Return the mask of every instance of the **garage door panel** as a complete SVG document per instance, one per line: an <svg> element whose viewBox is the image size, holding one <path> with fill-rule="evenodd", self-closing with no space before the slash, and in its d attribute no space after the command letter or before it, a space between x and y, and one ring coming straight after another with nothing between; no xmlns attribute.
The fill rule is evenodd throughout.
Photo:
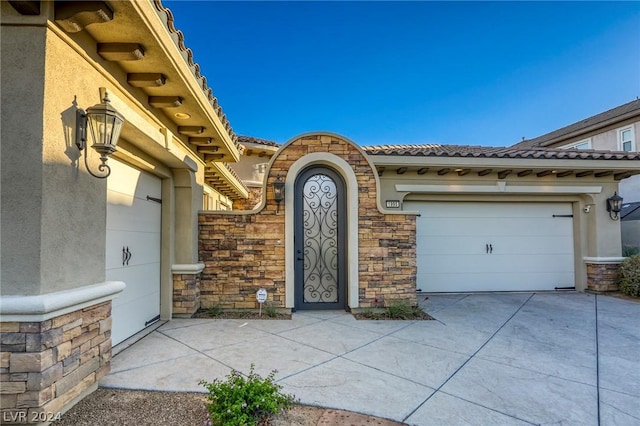
<svg viewBox="0 0 640 426"><path fill-rule="evenodd" d="M158 232L160 228L161 222L160 215L157 214L159 208L159 204L155 202L134 198L130 204L114 204L109 201L110 209L109 216L107 222L107 230L119 230L139 232ZM137 212L134 214L130 213L133 211Z"/></svg>
<svg viewBox="0 0 640 426"><path fill-rule="evenodd" d="M110 270L116 268L124 268L142 264L146 264L159 262L161 237L159 233L138 232L116 231L111 231L107 233L107 247L110 248L106 255L106 270ZM127 257L123 252L123 248L128 251ZM127 258L129 259L127 264Z"/></svg>
<svg viewBox="0 0 640 426"><path fill-rule="evenodd" d="M525 278L520 274L492 273L478 274L471 276L462 273L432 274L425 276L418 276L419 289L423 291L436 292L466 292L489 291L530 291L553 290L557 287L573 287L573 274L567 273L562 274L543 272L529 274Z"/></svg>
<svg viewBox="0 0 640 426"><path fill-rule="evenodd" d="M113 306L112 311L112 342L120 342L146 327L146 322L158 315L153 306L159 303L159 292L152 295L148 295L139 299L135 299L123 304Z"/></svg>
<svg viewBox="0 0 640 426"><path fill-rule="evenodd" d="M567 214L572 214L572 209L569 204L557 203L465 203L464 202L454 203L445 202L439 203L435 202L431 203L415 201L406 201L404 204L404 210L420 211L423 216L438 218L467 218L471 219L486 218L541 218L548 217L549 213L558 215ZM509 207L505 209L496 209L496 204L508 205ZM548 207L553 204L553 209Z"/></svg>
<svg viewBox="0 0 640 426"><path fill-rule="evenodd" d="M146 199L146 195L157 198L161 198L161 186L158 185L158 178L114 159L114 161L110 161L109 165L112 171L107 183L108 189L114 191L116 195L112 197L112 201L117 204L121 196L123 199L135 196Z"/></svg>
<svg viewBox="0 0 640 426"><path fill-rule="evenodd" d="M428 255L466 255L471 254L492 256L487 251L487 245L491 244L493 255L509 254L532 255L541 253L561 255L573 253L573 244L567 236L558 235L548 236L529 236L525 241L522 235L494 238L483 236L459 236L430 236L421 240L421 254Z"/></svg>
<svg viewBox="0 0 640 426"><path fill-rule="evenodd" d="M124 281L126 285L126 291L121 293L119 297L114 300L114 306L123 304L136 299L159 292L158 284L159 280L159 263L152 265L141 265L132 267L126 269L112 270L113 280ZM150 269L157 269L158 272L150 273Z"/></svg>
<svg viewBox="0 0 640 426"><path fill-rule="evenodd" d="M112 340L114 345L145 328L146 322L159 315L160 307L160 256L161 234L161 204L146 199L148 196L160 199L162 183L161 179L122 163L114 159L111 176L108 180L106 250L105 268L107 279L126 282L125 290L113 301L113 315Z"/></svg>
<svg viewBox="0 0 640 426"><path fill-rule="evenodd" d="M495 238L491 240L492 255L514 254L523 255L538 255L542 253L546 255L561 255L568 254L573 256L573 243L568 235L556 235L550 236L538 235L525 237L521 235L515 236Z"/></svg>
<svg viewBox="0 0 640 426"><path fill-rule="evenodd" d="M405 202L405 209L422 212L417 223L417 287L424 291L510 291L551 290L555 287L574 286L574 257L573 224L571 217L553 217L553 215L570 215L572 211L571 203L497 203ZM490 243L492 249L487 254L487 247Z"/></svg>
<svg viewBox="0 0 640 426"><path fill-rule="evenodd" d="M531 228L532 218L480 218L473 220L465 218L441 218L421 217L418 221L422 228L417 232L417 236L449 236L453 235L466 236L470 235L490 237L512 235L530 236L549 235L566 235L571 234L567 231L566 218L555 218L551 217L539 218L535 220L536 226Z"/></svg>
<svg viewBox="0 0 640 426"><path fill-rule="evenodd" d="M457 254L464 255L484 255L486 250L487 239L483 237L449 236L432 236L422 240L423 242L421 249L421 253L427 255L453 255Z"/></svg>

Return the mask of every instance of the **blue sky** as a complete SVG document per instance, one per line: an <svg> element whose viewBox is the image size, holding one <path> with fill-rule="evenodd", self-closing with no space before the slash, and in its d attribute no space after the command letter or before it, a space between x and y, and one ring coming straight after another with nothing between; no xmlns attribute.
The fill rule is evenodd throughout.
<svg viewBox="0 0 640 426"><path fill-rule="evenodd" d="M469 145L505 146L540 135L633 100L640 95L640 2L320 2L162 1L173 12L176 25L185 35L185 44L193 50L195 58L237 134L254 136L283 143L300 133L323 130L339 133L362 145L438 143Z"/></svg>

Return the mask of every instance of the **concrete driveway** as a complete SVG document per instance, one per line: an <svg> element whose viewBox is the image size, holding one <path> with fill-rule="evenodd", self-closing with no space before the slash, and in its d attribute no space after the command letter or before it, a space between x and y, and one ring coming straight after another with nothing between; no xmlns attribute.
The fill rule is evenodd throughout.
<svg viewBox="0 0 640 426"><path fill-rule="evenodd" d="M604 296L571 292L567 293L531 293L428 295L419 295L421 305L437 321L358 321L345 312L297 312L290 321L222 320L172 320L113 358L111 373L101 380L102 387L203 392L197 381L224 377L232 368L247 373L251 363L255 363L257 372L264 375L273 369L278 369L277 379L287 392L293 393L304 403L354 411L418 425L506 424L513 425L539 424L620 425L640 424L640 303Z"/></svg>

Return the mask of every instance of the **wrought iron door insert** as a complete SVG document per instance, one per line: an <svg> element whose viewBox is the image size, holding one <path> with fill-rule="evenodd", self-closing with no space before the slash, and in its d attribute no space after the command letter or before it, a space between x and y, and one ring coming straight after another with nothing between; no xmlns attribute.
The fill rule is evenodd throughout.
<svg viewBox="0 0 640 426"><path fill-rule="evenodd" d="M336 309L345 308L345 238L344 234L345 215L344 184L340 175L326 167L315 167L306 170L300 174L296 181L295 194L296 203L295 210L296 290L296 309Z"/></svg>

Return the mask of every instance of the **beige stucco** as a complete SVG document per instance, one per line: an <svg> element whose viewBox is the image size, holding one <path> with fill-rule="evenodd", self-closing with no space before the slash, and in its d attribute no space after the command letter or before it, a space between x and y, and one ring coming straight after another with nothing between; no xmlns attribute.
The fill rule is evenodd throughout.
<svg viewBox="0 0 640 426"><path fill-rule="evenodd" d="M279 147L262 145L257 143L244 143L245 149L240 161L232 166L241 180L249 187L261 187L264 181L269 162Z"/></svg>
<svg viewBox="0 0 640 426"><path fill-rule="evenodd" d="M591 143L591 148L597 150L619 151L621 148L618 134L620 129L632 127L635 140L635 150L640 152L640 121L637 117L620 121L603 128L598 129L562 140L549 147L563 147L570 146L574 143L588 139ZM640 201L640 175L635 175L620 181L619 190L620 195L628 202L635 202Z"/></svg>
<svg viewBox="0 0 640 426"><path fill-rule="evenodd" d="M177 136L177 124L147 104L147 93L128 85L126 72L117 63L105 61L96 54L95 24L78 33L68 34L54 22L53 3L44 1L41 5L41 16L21 16L6 2L0 2L2 17L2 273L0 280L3 295L35 295L80 288L105 281L106 181L88 175L81 153L75 147L76 109L84 109L101 102L101 87L108 91L112 106L122 113L126 120L115 157L162 179L161 309L163 318L171 317L172 264L197 264L197 211L202 207L205 163L185 142L186 138ZM142 35L146 31L165 32L164 51L177 68L170 74L193 90L199 86L178 50L151 2L137 2L141 4L120 4L114 5L149 26L129 29ZM210 122L220 126L218 137L230 138L200 87L193 100ZM94 169L98 163L96 152L88 148L89 162ZM233 175L222 176L235 181ZM153 50L161 47L148 45Z"/></svg>
<svg viewBox="0 0 640 426"><path fill-rule="evenodd" d="M553 174L543 177L538 177L533 173L525 177L518 177L515 173L504 179L498 179L495 172L484 177L472 172L460 177L454 170L455 165L462 168L466 165L459 159L422 159L421 165L431 167L431 171L419 176L414 168L401 174L396 173L397 166L401 164L407 165L416 159L402 161L403 157L393 158L378 156L372 156L377 166L386 165L386 169L380 177L380 201L384 205L386 200L398 200L402 202L410 200L472 202L569 202L573 205L574 225L574 264L576 272L575 285L578 290L586 289L586 270L583 257L617 257L621 255L621 242L619 222L611 220L606 210L606 199L619 189L617 183L613 178L573 177L558 178ZM440 176L436 172L443 164L453 169L450 173ZM544 163L549 167L568 167L548 160ZM511 168L522 167L527 161L518 160ZM496 168L496 160L487 159L484 165L488 167L493 160L493 167ZM500 164L501 168L510 168L507 164ZM580 164L585 167L594 164ZM578 164L574 160L573 169Z"/></svg>

